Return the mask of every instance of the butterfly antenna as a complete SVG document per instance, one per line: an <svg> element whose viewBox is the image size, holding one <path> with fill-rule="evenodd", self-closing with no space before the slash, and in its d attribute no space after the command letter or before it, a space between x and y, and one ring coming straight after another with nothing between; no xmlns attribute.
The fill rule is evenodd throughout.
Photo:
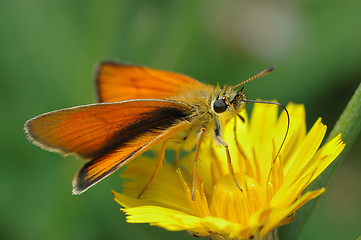
<svg viewBox="0 0 361 240"><path fill-rule="evenodd" d="M236 88L244 84L254 80L263 76L273 71L275 67L276 66L272 66L270 67L265 69L259 73L244 81L232 87L232 89Z"/></svg>
<svg viewBox="0 0 361 240"><path fill-rule="evenodd" d="M285 112L287 116L287 126L286 130L285 135L281 144L274 159L272 163L274 163L279 155L282 148L284 144L288 134L290 126L290 118L289 113L286 107L280 103L274 102L261 101L255 100L248 100L246 99L241 101L247 102L258 103L269 104L273 104L278 106L284 109Z"/></svg>

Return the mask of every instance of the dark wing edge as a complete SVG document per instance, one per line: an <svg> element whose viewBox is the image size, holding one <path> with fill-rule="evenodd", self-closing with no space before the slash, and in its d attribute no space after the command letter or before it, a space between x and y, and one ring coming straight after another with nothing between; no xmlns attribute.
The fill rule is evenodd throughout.
<svg viewBox="0 0 361 240"><path fill-rule="evenodd" d="M159 135L155 137L150 141L145 144L129 154L123 159L117 159L117 161L112 160L111 158L117 158L116 152L117 151L113 152L114 156L108 155L100 158L94 159L85 164L78 172L75 176L72 183L73 188L72 195L78 195L83 193L105 178L113 173L120 168L125 165L138 156L156 144L160 142L165 140L177 132L182 130L188 127L190 123L186 122L185 123L181 123L171 128L164 133ZM100 165L107 161L114 164L110 165L107 170L103 172L95 170L95 175L93 169L98 167L94 165ZM89 178L89 173L92 175Z"/></svg>

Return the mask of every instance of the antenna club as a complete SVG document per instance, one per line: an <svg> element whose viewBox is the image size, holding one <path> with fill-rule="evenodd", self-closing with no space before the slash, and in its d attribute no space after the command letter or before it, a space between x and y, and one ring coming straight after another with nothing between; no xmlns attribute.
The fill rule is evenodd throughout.
<svg viewBox="0 0 361 240"><path fill-rule="evenodd" d="M271 72L275 69L275 66L274 65L270 67L265 69L259 73L244 81L232 87L232 89L236 88L244 84L254 80L255 79L256 79L265 75Z"/></svg>
<svg viewBox="0 0 361 240"><path fill-rule="evenodd" d="M265 72L272 72L275 68L277 66L274 65L270 67L266 69L265 68Z"/></svg>

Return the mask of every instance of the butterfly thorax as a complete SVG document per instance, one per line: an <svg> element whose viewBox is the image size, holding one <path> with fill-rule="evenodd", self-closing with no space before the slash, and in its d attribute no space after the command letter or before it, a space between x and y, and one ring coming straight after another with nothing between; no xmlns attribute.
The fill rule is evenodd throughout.
<svg viewBox="0 0 361 240"><path fill-rule="evenodd" d="M238 92L227 86L221 89L219 86L216 87L208 85L201 89L194 89L193 91L189 91L185 94L171 98L174 100L181 101L186 103L193 108L192 113L187 119L189 125L184 130L177 133L168 140L174 148L181 148L186 151L191 150L197 143L202 128L205 129L205 137L209 137L217 141L217 137L222 137L223 127L229 120L237 116L236 112L239 113L244 108L246 96L242 90ZM216 101L225 107L221 113L217 106ZM231 108L228 103L232 104Z"/></svg>

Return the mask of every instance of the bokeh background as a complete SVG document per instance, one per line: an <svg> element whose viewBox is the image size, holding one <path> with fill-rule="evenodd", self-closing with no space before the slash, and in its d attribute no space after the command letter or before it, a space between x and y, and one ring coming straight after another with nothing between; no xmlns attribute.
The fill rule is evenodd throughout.
<svg viewBox="0 0 361 240"><path fill-rule="evenodd" d="M54 1L0 0L0 103L1 107L0 172L0 239L194 239L184 232L168 232L160 228L126 223L124 215L112 198L111 189L120 190L120 178L115 173L82 196L71 196L71 183L73 176L82 164L81 160L44 151L28 142L23 132L23 125L26 120L44 112L94 102L95 94L93 74L96 65L100 60L113 59L184 73L207 83L236 84L271 65L278 66L273 73L246 85L246 91L250 99L276 99L285 105L290 101L306 104L308 127L319 117L331 128L360 82L361 44L361 0L301 0L249 1L229 0L225 1L209 0L158 1L140 0L118 1ZM320 199L300 239L356 239L361 232L360 137L332 179L326 192Z"/></svg>

